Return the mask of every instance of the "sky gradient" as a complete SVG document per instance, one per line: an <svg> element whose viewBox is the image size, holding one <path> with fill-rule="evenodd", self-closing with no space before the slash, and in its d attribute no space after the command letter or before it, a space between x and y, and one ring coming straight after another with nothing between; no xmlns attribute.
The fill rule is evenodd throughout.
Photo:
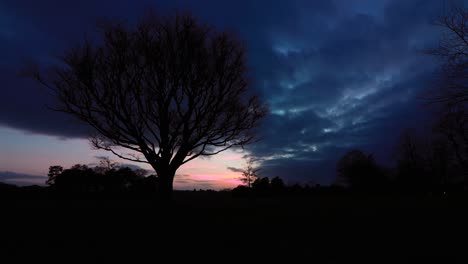
<svg viewBox="0 0 468 264"><path fill-rule="evenodd" d="M261 159L261 176L280 176L288 183L303 182L328 184L334 182L336 161L350 149L357 148L372 153L381 164L388 165L392 164L392 148L401 130L412 127L428 128L430 116L420 97L431 88L436 80L437 61L421 52L425 49L435 46L441 30L430 23L448 9L451 3L463 4L467 1L411 0L259 1L51 1L7 1L0 2L0 46L2 53L0 64L1 95L0 100L0 181L21 184L42 183L50 165L70 166L77 163L88 164L97 163L96 156L112 156L102 151L92 150L86 139L86 129L64 114L50 111L45 106L54 104L53 98L34 81L22 77L19 71L32 60L43 67L53 65L61 54L86 38L94 40L100 33L95 24L103 18L121 20L131 25L149 9L163 15L179 11L188 11L219 30L229 30L244 40L248 51L249 76L252 81L251 88L259 92L270 107L271 112L263 123L259 142L248 147L245 151L233 150L211 158L192 161L178 171L175 184L178 189L209 188L214 189L231 188L239 184L239 169L245 165L243 155L249 154Z"/></svg>

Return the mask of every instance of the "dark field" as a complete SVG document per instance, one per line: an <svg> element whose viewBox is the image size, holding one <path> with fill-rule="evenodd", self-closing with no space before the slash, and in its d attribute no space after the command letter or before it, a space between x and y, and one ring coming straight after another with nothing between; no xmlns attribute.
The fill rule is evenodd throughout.
<svg viewBox="0 0 468 264"><path fill-rule="evenodd" d="M230 193L202 192L177 192L171 204L145 200L1 200L2 245L3 255L20 259L29 257L61 260L65 263L72 261L84 263L120 260L129 263L145 258L164 263L186 261L214 261L218 262L260 260L271 261L282 260L297 263L465 263L467 233L466 198L458 197L394 197L334 196L258 198L233 198Z"/></svg>

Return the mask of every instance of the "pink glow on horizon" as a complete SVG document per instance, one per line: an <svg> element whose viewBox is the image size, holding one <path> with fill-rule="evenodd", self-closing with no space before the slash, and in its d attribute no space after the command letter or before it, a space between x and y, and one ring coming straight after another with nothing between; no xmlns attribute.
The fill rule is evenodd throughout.
<svg viewBox="0 0 468 264"><path fill-rule="evenodd" d="M240 174L238 175L234 173L228 173L226 174L196 174L188 175L185 177L182 175L177 175L175 178L174 185L176 189L194 189L194 187L199 186L198 189L213 189L217 190L229 188L230 189L234 188L243 183L240 180Z"/></svg>
<svg viewBox="0 0 468 264"><path fill-rule="evenodd" d="M75 164L92 164L98 162L95 156L108 156L113 160L122 164L134 164L150 171L153 170L149 164L139 163L134 163L120 159L104 151L93 150L86 139L65 139L52 136L35 134L15 129L0 126L0 171L8 171L25 174L45 176L47 174L49 166L58 165L68 168ZM174 187L182 189L214 189L233 188L242 183L239 180L240 174L227 169L227 167L244 168L245 164L243 157L246 154L238 151L240 150L228 150L217 155L206 158L198 158L182 166L177 172L178 175L187 175L184 178L176 177Z"/></svg>
<svg viewBox="0 0 468 264"><path fill-rule="evenodd" d="M241 168L245 167L245 161L243 157L246 153L237 152L232 150L228 150L210 158L202 158L196 159L182 166L176 173L180 175L189 175L188 179L183 179L184 183L181 183L176 177L174 185L177 188L187 189L189 184L192 184L197 186L201 186L207 189L215 189L217 190L227 188L233 188L243 183L239 179L241 175L237 172L230 171L227 167L232 167Z"/></svg>
<svg viewBox="0 0 468 264"><path fill-rule="evenodd" d="M236 177L238 178L241 176L235 176L231 174L190 174L191 177L195 180L211 180L228 179L232 179Z"/></svg>

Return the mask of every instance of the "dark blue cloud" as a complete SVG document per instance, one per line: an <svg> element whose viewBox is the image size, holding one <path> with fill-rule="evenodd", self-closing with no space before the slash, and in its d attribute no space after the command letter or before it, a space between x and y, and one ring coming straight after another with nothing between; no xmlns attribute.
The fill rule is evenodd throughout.
<svg viewBox="0 0 468 264"><path fill-rule="evenodd" d="M47 176L37 175L32 175L28 174L18 173L7 171L0 171L0 182L11 184L19 186L38 185L45 185L45 181L47 180Z"/></svg>
<svg viewBox="0 0 468 264"><path fill-rule="evenodd" d="M47 93L32 82L19 77L18 70L27 61L33 59L43 65L53 64L56 56L86 37L93 39L100 34L94 26L99 17L105 17L133 23L151 7L160 15L180 10L189 10L206 22L222 29L229 29L246 41L249 54L249 66L253 89L257 90L271 106L271 114L264 122L260 142L247 148L251 153L263 160L263 176L281 176L292 181L310 181L328 183L333 181L335 161L350 148L359 148L375 153L377 159L386 164L390 164L392 147L401 129L410 126L425 126L430 118L419 97L433 84L437 64L420 51L434 45L441 31L430 22L447 8L445 1L433 0L349 1L345 0L301 1L161 1L156 4L151 1L48 1L3 1L0 5L0 47L5 54L0 62L0 79L2 83L2 96L0 100L0 124L34 132L65 137L86 137L86 129L73 122L65 115L45 110L45 105L54 103Z"/></svg>

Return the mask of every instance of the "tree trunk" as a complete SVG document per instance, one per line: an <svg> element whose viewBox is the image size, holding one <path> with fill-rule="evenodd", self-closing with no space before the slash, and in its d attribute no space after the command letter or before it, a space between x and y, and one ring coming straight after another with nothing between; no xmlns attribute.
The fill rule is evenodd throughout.
<svg viewBox="0 0 468 264"><path fill-rule="evenodd" d="M173 182L176 171L178 167L167 164L162 163L150 162L150 164L156 172L157 176L157 191L156 196L163 200L171 200L173 195Z"/></svg>
<svg viewBox="0 0 468 264"><path fill-rule="evenodd" d="M157 175L157 192L156 194L160 199L165 200L170 200L172 199L173 189L173 183L175 172L175 170L171 170L169 165L153 164L151 164L155 171Z"/></svg>
<svg viewBox="0 0 468 264"><path fill-rule="evenodd" d="M172 199L173 189L173 185L174 173L158 173L158 189L159 195L162 199L166 200L170 200Z"/></svg>

